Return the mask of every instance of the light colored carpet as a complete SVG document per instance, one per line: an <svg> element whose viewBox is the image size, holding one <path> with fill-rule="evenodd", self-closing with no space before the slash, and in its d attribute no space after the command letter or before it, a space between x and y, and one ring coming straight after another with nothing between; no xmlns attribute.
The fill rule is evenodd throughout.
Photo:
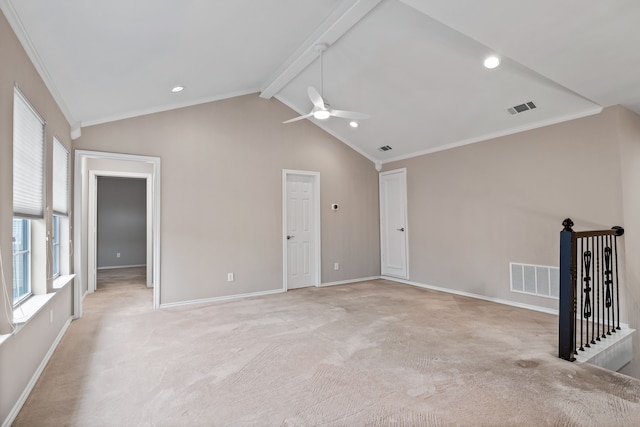
<svg viewBox="0 0 640 427"><path fill-rule="evenodd" d="M379 280L329 288L308 288L277 295L155 311L151 309L152 292L143 285L110 286L86 297L84 318L72 324L17 419L15 426L63 425L86 426L389 426L636 426L640 425L640 381L592 366L569 363L556 358L557 317L549 315Z"/></svg>

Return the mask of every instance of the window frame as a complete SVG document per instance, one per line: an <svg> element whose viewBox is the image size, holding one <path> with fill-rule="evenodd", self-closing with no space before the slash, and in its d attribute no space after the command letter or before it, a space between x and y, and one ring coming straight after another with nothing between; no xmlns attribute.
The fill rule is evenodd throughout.
<svg viewBox="0 0 640 427"><path fill-rule="evenodd" d="M26 300L33 295L32 280L32 269L31 271L32 255L31 229L32 227L31 220L25 218L13 217L13 226L17 220L22 222L23 232L25 235L24 240L27 244L27 248L17 251L15 250L16 242L14 233L12 232L13 245L12 254L13 254L12 258L14 270L13 273L13 306L14 308ZM16 281L19 269L16 268L16 256L26 256L24 263L24 271L26 274L26 282L27 292L21 295L16 300L16 293L21 286L16 286Z"/></svg>
<svg viewBox="0 0 640 427"><path fill-rule="evenodd" d="M60 252L61 248L60 227L61 220L59 215L53 215L52 218L52 278L55 279L61 275L60 266Z"/></svg>

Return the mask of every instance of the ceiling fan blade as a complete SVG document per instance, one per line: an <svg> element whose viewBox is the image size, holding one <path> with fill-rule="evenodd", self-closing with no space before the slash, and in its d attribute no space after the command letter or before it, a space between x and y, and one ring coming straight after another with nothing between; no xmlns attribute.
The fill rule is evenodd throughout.
<svg viewBox="0 0 640 427"><path fill-rule="evenodd" d="M348 119L367 119L371 117L367 114L358 112L339 110L332 110L334 109L330 110L331 116Z"/></svg>
<svg viewBox="0 0 640 427"><path fill-rule="evenodd" d="M308 94L309 98L315 107L322 109L325 109L325 104L323 98L315 88L309 85L308 90Z"/></svg>
<svg viewBox="0 0 640 427"><path fill-rule="evenodd" d="M284 121L281 123L285 124L301 120L305 119L312 116L313 114L313 112L311 112L311 113L297 117Z"/></svg>

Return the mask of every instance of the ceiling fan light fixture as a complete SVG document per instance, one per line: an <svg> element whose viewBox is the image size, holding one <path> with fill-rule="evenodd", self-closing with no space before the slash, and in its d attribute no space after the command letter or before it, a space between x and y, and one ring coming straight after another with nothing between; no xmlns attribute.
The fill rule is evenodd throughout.
<svg viewBox="0 0 640 427"><path fill-rule="evenodd" d="M313 113L314 118L321 120L323 120L328 119L331 115L329 111L325 110L318 110Z"/></svg>
<svg viewBox="0 0 640 427"><path fill-rule="evenodd" d="M358 122L354 121L350 121L349 124L350 127L353 128L358 128L359 125Z"/></svg>
<svg viewBox="0 0 640 427"><path fill-rule="evenodd" d="M171 92L176 93L180 92L184 90L184 87L182 86L176 86L171 89Z"/></svg>
<svg viewBox="0 0 640 427"><path fill-rule="evenodd" d="M493 69L499 66L501 61L500 60L497 56L491 56L487 58L486 58L484 62L484 66L489 69Z"/></svg>

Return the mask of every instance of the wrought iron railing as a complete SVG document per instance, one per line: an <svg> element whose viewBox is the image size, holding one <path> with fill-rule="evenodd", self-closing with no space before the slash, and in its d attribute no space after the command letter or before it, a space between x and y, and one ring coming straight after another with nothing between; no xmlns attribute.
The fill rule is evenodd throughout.
<svg viewBox="0 0 640 427"><path fill-rule="evenodd" d="M559 313L559 357L563 359L573 361L578 353L603 341L620 329L620 300L617 238L624 234L624 228L616 226L609 230L575 232L572 228L575 223L568 217L563 222L564 227L560 239L560 290Z"/></svg>

